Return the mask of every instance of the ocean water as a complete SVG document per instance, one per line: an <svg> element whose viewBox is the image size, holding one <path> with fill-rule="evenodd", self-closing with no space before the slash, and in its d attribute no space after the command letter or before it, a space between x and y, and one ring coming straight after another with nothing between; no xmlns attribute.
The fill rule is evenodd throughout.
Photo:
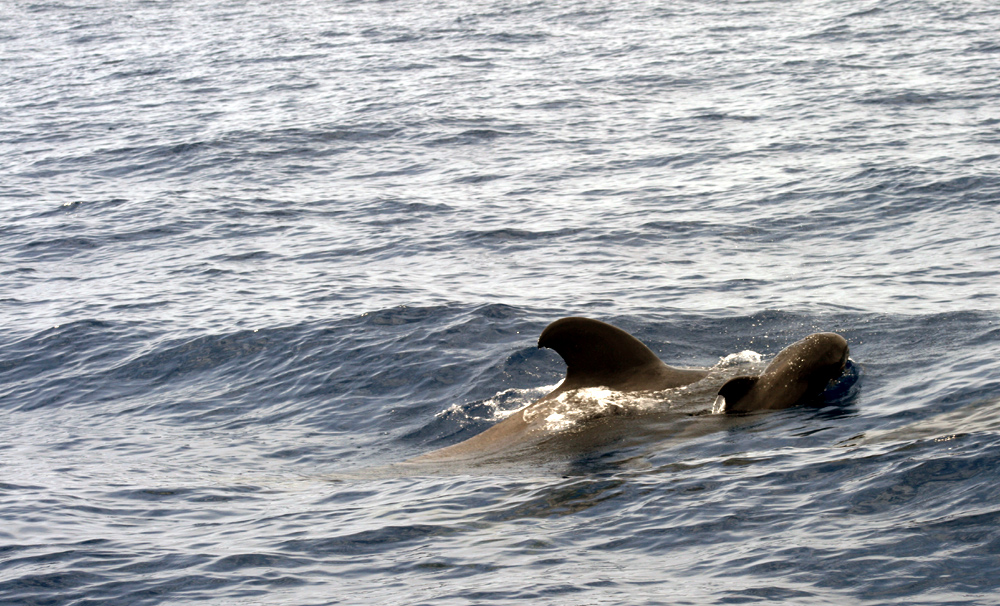
<svg viewBox="0 0 1000 606"><path fill-rule="evenodd" d="M289 604L996 604L1000 599L1000 23L1000 6L988 1L487 1L4 0L0 16L0 604ZM534 344L547 323L569 314L600 318L634 333L672 366L706 367L743 350L768 358L811 331L837 331L849 340L857 378L829 404L728 420L712 415L636 415L567 427L533 453L481 464L414 466L405 461L470 437L549 390L564 374L559 356Z"/></svg>

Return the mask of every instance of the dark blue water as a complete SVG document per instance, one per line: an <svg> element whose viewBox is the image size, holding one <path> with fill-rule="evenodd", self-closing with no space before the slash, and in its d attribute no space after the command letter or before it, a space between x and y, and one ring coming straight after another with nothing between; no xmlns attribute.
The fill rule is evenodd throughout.
<svg viewBox="0 0 1000 606"><path fill-rule="evenodd" d="M0 598L3 604L605 604L995 604L1000 597L1000 10L992 2L548 2L92 1L14 2L0 6ZM470 437L546 392L564 373L559 356L534 344L545 324L566 314L596 317L631 331L673 366L711 366L727 355L749 349L768 357L812 331L836 331L848 338L858 378L822 408L793 409L727 423L707 415L641 415L579 427L518 460L435 468L399 463Z"/></svg>

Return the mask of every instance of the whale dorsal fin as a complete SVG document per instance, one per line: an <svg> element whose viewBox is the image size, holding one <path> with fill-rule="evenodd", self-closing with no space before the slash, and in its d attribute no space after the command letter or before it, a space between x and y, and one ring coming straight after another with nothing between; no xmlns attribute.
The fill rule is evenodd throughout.
<svg viewBox="0 0 1000 606"><path fill-rule="evenodd" d="M582 317L566 317L551 323L542 331L537 347L554 349L567 364L566 386L580 387L604 385L614 386L615 379L643 369L666 367L656 355L645 345L625 331L606 323Z"/></svg>
<svg viewBox="0 0 1000 606"><path fill-rule="evenodd" d="M751 409L745 406L741 407L741 402L758 383L760 380L760 376L739 376L730 380L721 387L717 395L724 399L724 407L723 411L730 414L750 411Z"/></svg>

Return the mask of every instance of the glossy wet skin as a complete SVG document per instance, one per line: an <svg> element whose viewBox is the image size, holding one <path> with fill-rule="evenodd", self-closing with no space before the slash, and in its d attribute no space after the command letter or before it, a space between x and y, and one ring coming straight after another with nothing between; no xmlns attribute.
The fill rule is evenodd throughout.
<svg viewBox="0 0 1000 606"><path fill-rule="evenodd" d="M766 410L777 410L805 403L819 397L830 382L842 374L849 355L849 348L845 339L836 333L815 333L783 349L758 377L738 377L727 382L718 392L725 400L725 413L743 413Z"/></svg>

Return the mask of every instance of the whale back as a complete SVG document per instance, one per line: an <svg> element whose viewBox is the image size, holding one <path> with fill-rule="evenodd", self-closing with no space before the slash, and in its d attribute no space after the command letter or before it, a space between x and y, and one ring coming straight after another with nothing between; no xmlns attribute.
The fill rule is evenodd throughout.
<svg viewBox="0 0 1000 606"><path fill-rule="evenodd" d="M609 324L588 318L568 317L553 322L544 329L538 341L538 347L554 349L567 364L566 380L549 397L571 389L602 386L623 391L658 390L688 384L698 380L704 376L705 372L677 369L667 366L645 345L627 332Z"/></svg>

